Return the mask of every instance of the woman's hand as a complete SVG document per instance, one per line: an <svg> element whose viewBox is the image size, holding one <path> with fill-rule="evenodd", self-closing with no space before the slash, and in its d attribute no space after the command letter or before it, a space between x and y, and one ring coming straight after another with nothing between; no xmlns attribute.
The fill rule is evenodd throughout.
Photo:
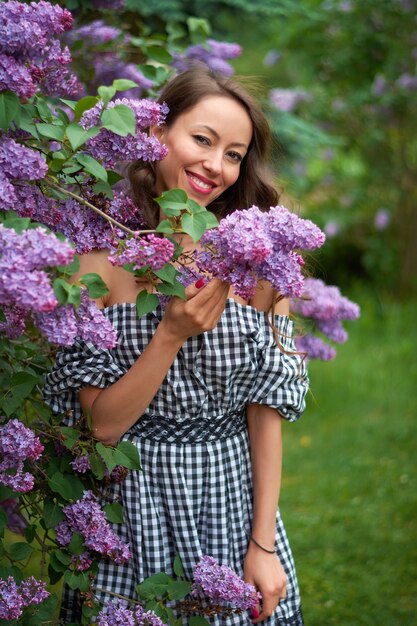
<svg viewBox="0 0 417 626"><path fill-rule="evenodd" d="M250 542L244 564L244 577L246 582L253 584L262 596L262 602L258 610L258 617L254 611L252 622L256 624L271 616L279 604L280 599L285 599L286 595L286 589L287 577L277 555L265 553L259 548L251 542Z"/></svg>
<svg viewBox="0 0 417 626"><path fill-rule="evenodd" d="M182 343L190 337L212 329L216 326L221 316L224 309L229 290L229 285L215 278L210 281L207 285L200 287L192 285L186 288L187 301L184 301L177 297L171 298L166 310L165 314L160 324L161 330Z"/></svg>

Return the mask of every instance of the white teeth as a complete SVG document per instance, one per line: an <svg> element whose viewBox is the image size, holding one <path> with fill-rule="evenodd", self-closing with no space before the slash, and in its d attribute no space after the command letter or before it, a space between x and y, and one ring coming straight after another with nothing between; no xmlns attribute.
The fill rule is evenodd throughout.
<svg viewBox="0 0 417 626"><path fill-rule="evenodd" d="M190 174L188 175L190 179L203 189L210 189L213 187L210 185L205 183L196 177Z"/></svg>

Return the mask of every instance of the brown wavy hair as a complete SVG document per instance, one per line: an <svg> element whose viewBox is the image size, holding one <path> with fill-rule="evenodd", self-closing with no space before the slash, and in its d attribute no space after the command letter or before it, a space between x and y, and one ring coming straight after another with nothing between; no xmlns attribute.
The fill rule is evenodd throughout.
<svg viewBox="0 0 417 626"><path fill-rule="evenodd" d="M238 209L245 209L254 204L265 211L278 203L278 193L272 182L272 176L267 166L271 142L271 136L268 122L257 99L238 80L216 74L204 65L195 65L172 79L163 89L158 100L159 104L165 102L169 108L165 123L169 128L180 115L197 105L199 101L208 96L218 96L229 97L242 105L252 121L253 135L248 151L241 163L239 177L236 182L206 207L220 218ZM151 228L155 228L159 218L159 206L153 201L155 182L154 164L138 160L128 167L128 176L135 201L142 211L144 218Z"/></svg>

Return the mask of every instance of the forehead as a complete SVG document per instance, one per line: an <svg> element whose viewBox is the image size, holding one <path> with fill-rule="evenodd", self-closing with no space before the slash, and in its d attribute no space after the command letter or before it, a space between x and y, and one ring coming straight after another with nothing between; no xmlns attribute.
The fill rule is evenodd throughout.
<svg viewBox="0 0 417 626"><path fill-rule="evenodd" d="M242 104L232 98L225 96L208 96L203 98L195 105L179 116L175 121L174 127L177 123L196 128L206 126L213 130L221 137L249 145L252 136L253 128L251 119L248 113Z"/></svg>

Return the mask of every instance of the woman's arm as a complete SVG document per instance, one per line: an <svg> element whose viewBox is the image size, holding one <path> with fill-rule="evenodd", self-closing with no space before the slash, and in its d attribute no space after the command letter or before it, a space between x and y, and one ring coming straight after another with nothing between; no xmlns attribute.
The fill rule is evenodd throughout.
<svg viewBox="0 0 417 626"><path fill-rule="evenodd" d="M215 327L224 309L229 287L226 283L214 279L201 289L191 286L186 289L187 300L172 298L160 323L157 328L153 337L144 351L124 376L107 388L87 387L80 390L79 396L83 411L91 415L93 432L96 438L108 444L113 444L129 429L146 410L159 388L183 343L190 337ZM115 300L114 293L118 293L117 301L130 300L135 296L131 294L130 274L121 268L111 269L105 255L95 254L83 258L80 273L95 272L101 276L111 292L106 298L98 302L98 306L105 306ZM125 298L120 289L121 279L126 281Z"/></svg>
<svg viewBox="0 0 417 626"><path fill-rule="evenodd" d="M274 550L276 529L276 517L281 481L282 451L282 418L276 410L263 405L253 404L247 408L247 414L253 481L253 506L252 537L262 546L268 550ZM286 598L286 575L277 555L268 553L259 548L253 541L249 541L248 551L244 562L245 580L255 585L262 595L262 611L259 616L253 620L256 624L271 615L276 608L280 598Z"/></svg>

